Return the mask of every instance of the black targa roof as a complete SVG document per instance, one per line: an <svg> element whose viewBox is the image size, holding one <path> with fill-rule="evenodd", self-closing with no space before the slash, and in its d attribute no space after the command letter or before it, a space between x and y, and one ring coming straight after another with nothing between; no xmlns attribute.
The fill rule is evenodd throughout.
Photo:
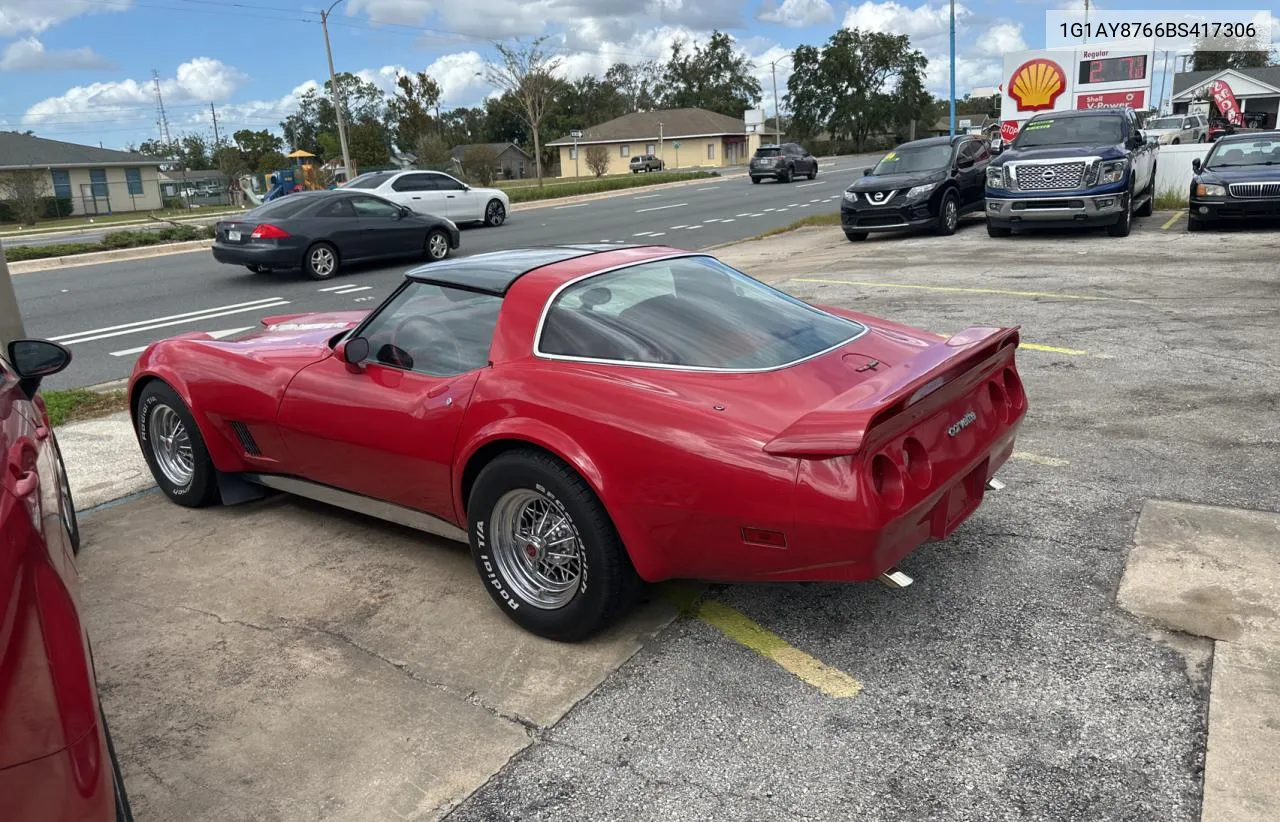
<svg viewBox="0 0 1280 822"><path fill-rule="evenodd" d="M497 251L435 262L410 270L405 276L419 281L462 288L500 296L504 295L514 281L524 274L547 265L606 251L637 247L632 244L570 244Z"/></svg>

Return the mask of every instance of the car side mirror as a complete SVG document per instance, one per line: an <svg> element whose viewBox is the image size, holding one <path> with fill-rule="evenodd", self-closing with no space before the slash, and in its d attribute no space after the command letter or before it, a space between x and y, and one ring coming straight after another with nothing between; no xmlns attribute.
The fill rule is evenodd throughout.
<svg viewBox="0 0 1280 822"><path fill-rule="evenodd" d="M34 396L43 378L63 371L71 363L72 355L68 349L56 343L41 339L20 339L10 342L7 348L8 358L21 381L20 387L29 396Z"/></svg>
<svg viewBox="0 0 1280 822"><path fill-rule="evenodd" d="M1197 174L1201 173L1202 167L1202 162L1200 158L1192 158L1191 164L1193 171Z"/></svg>
<svg viewBox="0 0 1280 822"><path fill-rule="evenodd" d="M870 168L864 168L863 171L863 176L871 176L873 170Z"/></svg>
<svg viewBox="0 0 1280 822"><path fill-rule="evenodd" d="M353 337L338 344L338 353L350 371L357 372L363 370L363 363L370 353L370 344L367 338L361 337Z"/></svg>

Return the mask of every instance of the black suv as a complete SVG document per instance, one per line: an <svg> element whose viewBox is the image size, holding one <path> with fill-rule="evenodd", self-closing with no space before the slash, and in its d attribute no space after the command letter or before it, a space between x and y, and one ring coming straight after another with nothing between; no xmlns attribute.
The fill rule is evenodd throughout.
<svg viewBox="0 0 1280 822"><path fill-rule="evenodd" d="M753 184L759 184L764 177L771 177L782 183L788 183L797 176L804 175L812 181L818 174L818 160L796 143L784 143L779 145L763 145L758 148L750 161L749 172Z"/></svg>
<svg viewBox="0 0 1280 822"><path fill-rule="evenodd" d="M902 144L885 155L874 168L866 169L863 178L855 182L844 192L841 208L841 225L849 241L865 240L869 232L931 227L940 235L953 235L961 214L984 210L984 184L986 169L992 157L988 140L976 135L958 135L922 139Z"/></svg>

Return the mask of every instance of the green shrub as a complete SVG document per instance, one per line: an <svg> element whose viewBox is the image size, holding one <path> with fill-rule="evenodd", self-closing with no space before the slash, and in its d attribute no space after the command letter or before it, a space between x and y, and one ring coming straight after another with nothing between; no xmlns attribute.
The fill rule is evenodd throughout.
<svg viewBox="0 0 1280 822"><path fill-rule="evenodd" d="M42 219L56 219L71 216L72 212L72 202L70 197L41 197L40 215ZM9 201L0 201L0 222L15 222L17 218L13 203Z"/></svg>
<svg viewBox="0 0 1280 822"><path fill-rule="evenodd" d="M11 246L4 249L4 253L8 262L17 262L21 261L74 255L104 250L99 243L66 243L68 244Z"/></svg>
<svg viewBox="0 0 1280 822"><path fill-rule="evenodd" d="M184 201L178 197L165 197L162 202L164 209L171 210L181 210L185 208Z"/></svg>

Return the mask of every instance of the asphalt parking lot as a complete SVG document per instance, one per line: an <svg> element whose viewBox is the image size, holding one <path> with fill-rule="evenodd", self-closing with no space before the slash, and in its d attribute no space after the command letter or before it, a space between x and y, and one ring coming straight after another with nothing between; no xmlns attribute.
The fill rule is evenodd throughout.
<svg viewBox="0 0 1280 822"><path fill-rule="evenodd" d="M901 565L916 581L904 591L876 585L711 586L713 607L677 615L683 589L664 585L628 623L586 646L562 646L529 638L495 612L460 547L288 498L213 511L180 510L153 493L84 515L86 608L108 712L139 819L648 820L1118 820L1177 822L1199 820L1212 646L1205 639L1161 633L1116 605L1116 596L1142 505L1151 498L1279 512L1280 231L1186 233L1182 224L1160 214L1137 222L1130 238L1063 232L990 240L979 219L966 219L955 237L878 237L853 245L836 229L810 229L720 250L722 259L808 300L852 307L945 334L973 325L1022 325L1019 362L1031 407L1004 483L950 540L920 549Z"/></svg>

